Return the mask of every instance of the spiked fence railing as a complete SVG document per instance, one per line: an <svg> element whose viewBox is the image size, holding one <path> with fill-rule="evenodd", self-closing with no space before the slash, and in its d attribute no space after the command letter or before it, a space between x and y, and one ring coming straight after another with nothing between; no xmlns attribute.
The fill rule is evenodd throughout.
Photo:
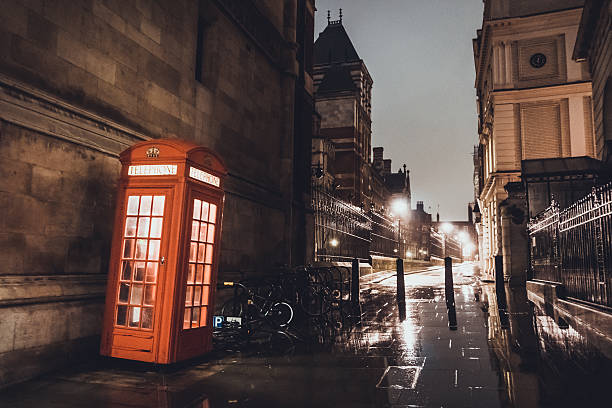
<svg viewBox="0 0 612 408"><path fill-rule="evenodd" d="M531 270L533 278L563 284L566 296L606 306L612 307L612 183L602 187L594 188L590 194L562 211L555 202L547 209L531 220L528 226L530 239Z"/></svg>

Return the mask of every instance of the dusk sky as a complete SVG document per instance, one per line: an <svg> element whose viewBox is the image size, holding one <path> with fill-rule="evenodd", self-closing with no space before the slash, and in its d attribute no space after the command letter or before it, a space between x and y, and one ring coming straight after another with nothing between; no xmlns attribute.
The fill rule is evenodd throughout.
<svg viewBox="0 0 612 408"><path fill-rule="evenodd" d="M405 162L410 171L413 208L419 200L425 201L425 209L435 214L439 205L441 220L467 220L467 203L473 201L473 170L472 157L473 147L477 142L477 124L474 82L475 75L471 41L482 22L483 0L317 0L315 40L327 25L327 9L331 10L332 21L338 19L338 8L343 9L343 23L360 57L365 63L373 79L372 124L372 147L383 146L385 158L392 158L392 169L395 173Z"/></svg>

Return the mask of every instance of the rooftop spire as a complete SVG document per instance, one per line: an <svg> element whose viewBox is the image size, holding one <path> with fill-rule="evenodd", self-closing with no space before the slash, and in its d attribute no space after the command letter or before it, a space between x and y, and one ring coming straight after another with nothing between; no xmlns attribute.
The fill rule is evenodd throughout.
<svg viewBox="0 0 612 408"><path fill-rule="evenodd" d="M327 12L327 16L328 26L330 23L331 17L330 10L328 10Z"/></svg>
<svg viewBox="0 0 612 408"><path fill-rule="evenodd" d="M339 11L339 19L340 23L342 23L342 19L343 15L342 12L342 8L340 8Z"/></svg>

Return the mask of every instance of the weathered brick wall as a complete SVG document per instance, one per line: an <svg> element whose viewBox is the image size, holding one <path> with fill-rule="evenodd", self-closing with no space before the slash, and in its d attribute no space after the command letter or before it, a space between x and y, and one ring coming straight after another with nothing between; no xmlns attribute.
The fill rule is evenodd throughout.
<svg viewBox="0 0 612 408"><path fill-rule="evenodd" d="M116 155L137 140L175 135L208 146L221 154L229 168L223 230L220 273L237 275L262 270L275 263L288 264L292 158L292 100L295 91L289 47L285 44L286 0L233 1L147 0L0 0L0 234L0 254L5 260L0 270L0 385L15 382L65 363L73 357L95 353L103 301L117 180L120 166ZM198 16L205 21L201 83L195 80ZM237 13L249 3L260 12Z"/></svg>

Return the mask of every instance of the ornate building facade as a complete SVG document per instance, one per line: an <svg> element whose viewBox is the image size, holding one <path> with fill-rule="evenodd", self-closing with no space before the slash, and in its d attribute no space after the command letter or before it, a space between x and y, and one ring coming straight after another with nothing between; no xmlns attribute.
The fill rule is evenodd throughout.
<svg viewBox="0 0 612 408"><path fill-rule="evenodd" d="M371 171L369 164L371 147L371 92L373 82L364 62L358 55L342 23L342 16L337 20L331 20L328 13L328 25L316 40L314 47L314 70L313 75L316 98L316 110L321 116L321 137L332 142L335 147L335 158L334 163L336 190L338 196L356 205L370 208L372 202Z"/></svg>
<svg viewBox="0 0 612 408"><path fill-rule="evenodd" d="M482 235L481 257L484 274L489 278L494 278L495 256L504 256L504 269L508 274L525 272L514 270L510 260L511 245L502 241L502 204L508 197L507 184L521 181L527 172L537 174L539 184L528 187L531 206L546 207L552 199L573 199L583 185L566 188L553 183L551 174L562 168L591 164L587 157L595 157L602 148L601 142L594 137L593 126L591 81L587 65L571 59L583 5L583 0L533 1L485 0L483 24L473 41L477 94L479 143L477 157L478 206L482 215L479 228ZM581 158L578 164L574 158Z"/></svg>

